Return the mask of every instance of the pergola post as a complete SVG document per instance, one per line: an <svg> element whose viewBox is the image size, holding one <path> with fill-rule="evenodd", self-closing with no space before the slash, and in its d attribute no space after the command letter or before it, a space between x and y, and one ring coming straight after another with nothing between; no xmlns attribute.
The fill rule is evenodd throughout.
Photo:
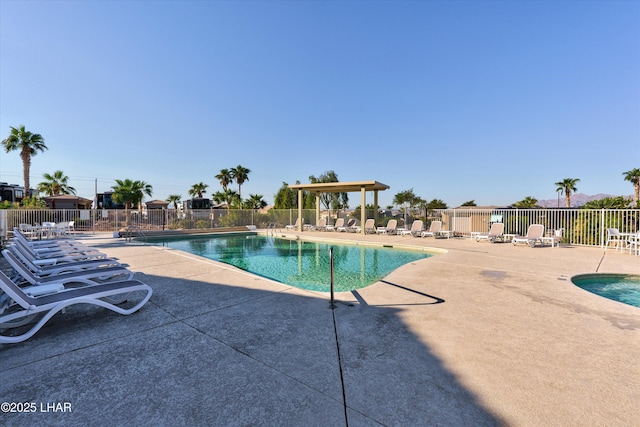
<svg viewBox="0 0 640 427"><path fill-rule="evenodd" d="M316 193L316 226L318 225L320 218L320 193Z"/></svg>
<svg viewBox="0 0 640 427"><path fill-rule="evenodd" d="M378 215L379 210L378 201L378 190L374 190L374 221L377 225L378 219Z"/></svg>
<svg viewBox="0 0 640 427"><path fill-rule="evenodd" d="M303 195L303 190L299 188L298 193L298 231L301 232L303 228L303 202L304 204Z"/></svg>
<svg viewBox="0 0 640 427"><path fill-rule="evenodd" d="M366 190L364 186L362 186L361 189L361 234L366 234L365 226L366 220Z"/></svg>

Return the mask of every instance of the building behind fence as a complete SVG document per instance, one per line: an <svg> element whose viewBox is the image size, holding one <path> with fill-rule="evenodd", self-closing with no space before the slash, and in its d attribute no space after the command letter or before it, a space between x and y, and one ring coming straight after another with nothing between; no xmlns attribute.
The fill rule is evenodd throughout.
<svg viewBox="0 0 640 427"><path fill-rule="evenodd" d="M572 245L605 246L607 228L615 228L624 233L640 231L640 209L495 209L458 208L450 209L429 210L426 217L423 212L401 213L392 216L390 212L380 211L377 226L385 225L392 217L398 220L398 226L409 228L414 219L423 219L427 228L432 220L442 220L443 229L454 231L456 236L469 237L471 233L487 231L492 222L503 222L506 234L526 234L529 224L543 224L549 231L563 229L563 241ZM267 228L270 224L276 228L283 228L287 225L294 224L298 215L298 209L260 211L231 209L212 209L179 211L174 209L152 209L143 211L116 209L77 210L73 209L9 209L0 211L0 233L6 238L18 224L40 224L44 222L62 222L73 221L76 232L89 233L118 231L126 227L154 230L202 229L253 225L259 228ZM337 218L354 219L359 223L360 211L324 210L319 215L328 219L328 224L333 224ZM313 209L303 211L304 224L315 225L317 212ZM374 218L374 211L367 211L367 218Z"/></svg>

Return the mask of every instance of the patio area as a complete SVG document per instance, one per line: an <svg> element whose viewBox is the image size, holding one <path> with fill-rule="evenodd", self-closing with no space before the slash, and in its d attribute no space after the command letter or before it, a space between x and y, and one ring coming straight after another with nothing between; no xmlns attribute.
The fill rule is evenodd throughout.
<svg viewBox="0 0 640 427"><path fill-rule="evenodd" d="M571 284L573 275L598 272L640 274L640 257L596 247L531 247L458 238L444 239L311 232L280 233L324 240L429 246L447 252L403 266L378 283L356 291L337 294L337 308L330 308L327 294L306 291L258 277L221 263L166 248L112 238L110 234L85 235L81 240L120 260L155 291L149 302L138 312L126 317L92 306L76 306L53 318L40 332L24 343L0 346L0 402L34 403L36 411L0 413L3 424L84 426L101 425L311 425L334 426L395 425L630 426L640 419L640 309L594 295Z"/></svg>

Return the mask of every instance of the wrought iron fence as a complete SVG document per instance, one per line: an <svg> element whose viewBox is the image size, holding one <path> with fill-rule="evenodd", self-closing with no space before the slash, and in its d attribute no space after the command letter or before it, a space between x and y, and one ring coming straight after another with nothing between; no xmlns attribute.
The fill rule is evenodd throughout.
<svg viewBox="0 0 640 427"><path fill-rule="evenodd" d="M442 220L443 229L452 231L459 236L470 236L472 232L483 232L488 230L492 222L504 222L505 233L524 235L531 224L542 224L549 230L563 229L563 241L572 245L603 246L607 240L606 228L615 228L624 233L640 231L640 209L490 209L459 208L455 209L429 210L425 217L425 212L413 211L392 214L388 211L378 213L376 226L384 226L390 218L398 219L398 227L409 228L414 219L423 219L427 228L432 220ZM293 225L298 217L298 209L272 210L265 212L250 210L189 210L185 212L171 209L162 209L141 211L127 210L8 209L1 212L0 219L0 233L10 231L21 224L40 224L44 222L73 222L76 231L87 232L115 231L128 226L149 230L201 229L252 225L258 228L283 228L287 225ZM323 210L320 216L328 219L328 224L334 224L338 218L355 219L359 225L361 217L359 211ZM315 209L303 210L304 225L316 225L316 213ZM375 212L367 209L366 218L373 218Z"/></svg>

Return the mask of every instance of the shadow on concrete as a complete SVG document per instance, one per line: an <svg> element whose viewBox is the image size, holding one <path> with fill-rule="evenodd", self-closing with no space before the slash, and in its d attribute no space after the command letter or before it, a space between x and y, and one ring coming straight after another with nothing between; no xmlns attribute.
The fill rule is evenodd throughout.
<svg viewBox="0 0 640 427"><path fill-rule="evenodd" d="M371 306L356 303L340 304L332 311L328 300L316 294L284 286L265 291L264 281L237 286L136 273L136 278L152 286L155 292L148 304L132 316L123 316L92 306L76 306L50 320L49 324L25 343L0 346L0 402L34 403L36 411L27 413L10 412L2 414L3 424L56 425L74 426L109 425L316 425L328 426L361 425L499 425L503 422L484 408L428 348L402 323L401 307ZM45 411L51 404L68 403L71 411ZM424 293L434 305L444 300ZM387 283L405 292L414 290L398 284Z"/></svg>

